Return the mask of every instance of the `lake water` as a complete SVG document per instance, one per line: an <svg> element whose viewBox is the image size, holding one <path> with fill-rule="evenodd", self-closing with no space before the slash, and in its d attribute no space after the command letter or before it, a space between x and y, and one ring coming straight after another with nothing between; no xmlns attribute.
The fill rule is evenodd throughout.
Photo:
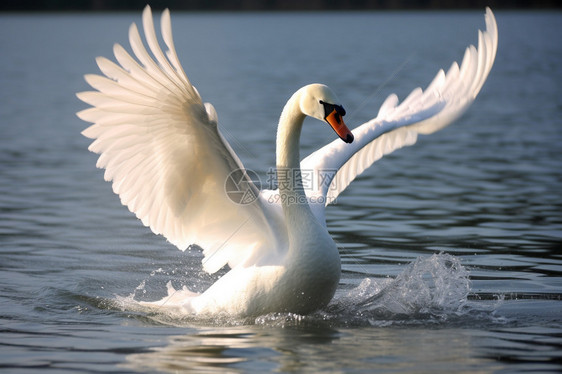
<svg viewBox="0 0 562 374"><path fill-rule="evenodd" d="M88 89L81 75L98 72L94 56L110 56L113 42L125 43L129 23L140 21L140 11L132 14L0 14L0 368L14 373L41 370L60 372L179 372L186 369L198 372L451 372L560 372L562 368L562 45L562 12L496 12L500 38L497 60L487 83L470 111L453 125L383 159L353 183L327 212L328 225L340 248L344 266L340 287L330 307L311 316L273 314L250 320L223 319L211 321L143 310L135 302L163 297L167 282L201 289L214 280L201 272L199 253L181 252L142 226L111 191L80 133L86 126L73 113L86 107L73 94ZM336 90L348 113L345 121L353 127L375 116L385 96L395 91L402 98L414 87L428 84L438 70L461 58L465 46L476 41L476 29L485 27L482 12L222 14L171 13L179 58L205 100L215 103L223 130L245 164L264 178L274 163L274 140L278 115L288 97L302 85L319 81ZM333 138L333 131L310 120L302 133L303 156Z"/></svg>

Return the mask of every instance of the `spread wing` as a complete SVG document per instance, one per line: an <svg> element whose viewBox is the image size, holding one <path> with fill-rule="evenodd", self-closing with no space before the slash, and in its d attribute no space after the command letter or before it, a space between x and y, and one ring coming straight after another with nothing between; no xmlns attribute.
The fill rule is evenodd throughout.
<svg viewBox="0 0 562 374"><path fill-rule="evenodd" d="M129 28L129 40L136 59L117 43L113 48L118 64L99 56L97 63L104 76L86 75L86 81L96 90L77 94L80 99L93 107L77 113L80 118L93 124L82 133L94 140L88 149L100 155L96 166L105 169L105 179L112 182L113 190L127 207L155 233L163 235L172 243L182 250L195 243L204 249L204 268L211 273L228 263L232 267L255 255L254 251L271 245L271 231L261 200L257 199L259 192L244 171L242 164L218 129L216 112L210 103L203 103L195 87L191 85L179 62L173 43L170 16L167 10L163 12L161 25L163 40L168 49L166 56L161 50L155 34L151 11L147 5L143 13L144 33L151 55L144 46L135 23Z"/></svg>
<svg viewBox="0 0 562 374"><path fill-rule="evenodd" d="M478 49L471 45L467 48L460 67L455 61L446 74L442 69L425 90L417 88L400 104L396 95L390 95L382 105L376 118L352 130L355 140L351 145L336 140L313 153L300 162L302 170L316 170L312 174L317 180L310 184L317 187L306 192L315 201L321 201L329 204L360 174L380 158L402 147L412 145L416 142L418 134L430 134L443 128L461 116L472 103L482 87L492 67L495 58L498 42L498 31L493 12L487 7L485 17L486 31L478 33ZM323 211L316 206L317 213Z"/></svg>

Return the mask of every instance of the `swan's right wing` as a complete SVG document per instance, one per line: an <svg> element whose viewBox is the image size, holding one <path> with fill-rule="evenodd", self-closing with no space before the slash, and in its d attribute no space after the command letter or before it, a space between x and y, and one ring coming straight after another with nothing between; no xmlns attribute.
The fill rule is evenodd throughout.
<svg viewBox="0 0 562 374"><path fill-rule="evenodd" d="M400 104L396 95L390 95L382 105L376 118L352 130L355 140L352 144L345 144L338 139L332 142L308 156L301 163L301 170L309 171L314 180L311 188L306 191L311 201L323 202L327 205L335 200L340 193L360 174L377 160L399 148L415 144L418 134L430 134L441 129L460 117L473 102L483 85L492 67L496 54L498 42L497 24L491 10L487 7L485 16L486 32L479 31L478 50L473 46L467 47L461 66L454 62L446 74L442 69L425 90L417 88ZM317 212L322 211L317 204Z"/></svg>
<svg viewBox="0 0 562 374"><path fill-rule="evenodd" d="M130 27L129 38L136 60L119 45L115 45L114 52L119 65L101 57L96 60L104 76L87 75L86 80L96 91L78 93L78 97L93 107L77 113L80 118L93 124L82 133L94 140L88 149L100 155L97 166L105 169L105 180L112 181L113 191L120 196L121 202L157 234L161 234L182 250L195 243L204 249L204 269L213 273L228 263L232 268L243 263L250 263L273 247L271 221L266 215L268 207L261 203L259 192L245 173L242 164L218 129L217 116L211 104L204 104L182 69L174 49L169 13L166 9L162 15L162 36L168 49L166 57L160 48L155 34L151 11L147 5L143 13L144 34L152 56L144 46L135 24Z"/></svg>

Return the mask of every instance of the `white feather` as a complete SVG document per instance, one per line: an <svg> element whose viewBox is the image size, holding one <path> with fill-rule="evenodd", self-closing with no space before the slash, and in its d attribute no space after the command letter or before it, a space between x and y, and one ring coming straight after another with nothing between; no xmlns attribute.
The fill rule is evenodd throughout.
<svg viewBox="0 0 562 374"><path fill-rule="evenodd" d="M494 61L498 42L496 20L488 7L485 16L487 29L483 32L479 31L479 48L467 47L460 69L455 62L446 74L440 70L424 92L418 87L400 104L396 95L392 94L383 103L376 118L352 130L356 141L350 145L343 144L337 140L314 152L301 162L301 168L307 170L333 170L331 184L315 182L311 184L320 188L307 190L307 195L317 201L324 201L328 204L334 201L337 197L354 179L377 160L399 148L415 144L418 134L430 134L443 128L461 116L474 100L482 87L490 71ZM320 173L311 173L316 177Z"/></svg>
<svg viewBox="0 0 562 374"><path fill-rule="evenodd" d="M131 25L128 37L138 62L119 45L114 46L115 57L121 66L101 57L97 59L100 69L106 76L87 75L86 80L96 91L76 94L79 98L93 107L77 113L80 118L94 124L82 132L86 136L95 140L88 149L100 155L97 166L106 169L104 178L112 182L114 191L131 211L157 234L161 234L183 251L193 243L206 248L216 248L228 242L228 249L212 255L212 260L206 259L206 269L212 273L231 261L232 267L237 260L237 252L246 253L248 242L269 243L269 223L263 219L259 204L237 205L227 197L224 190L224 182L231 171L243 166L217 128L217 116L211 104L203 104L195 88L191 86L179 64L173 46L168 12L164 12L162 25L165 41L169 49L169 61L159 47L154 30L150 10L147 6L143 14L145 36L156 61L149 54L143 44L136 26ZM240 229L240 221L245 223Z"/></svg>

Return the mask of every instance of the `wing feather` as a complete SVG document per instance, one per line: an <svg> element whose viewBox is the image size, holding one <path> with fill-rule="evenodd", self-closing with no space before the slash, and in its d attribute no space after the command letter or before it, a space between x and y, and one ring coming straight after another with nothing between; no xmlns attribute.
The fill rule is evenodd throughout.
<svg viewBox="0 0 562 374"><path fill-rule="evenodd" d="M118 83L119 87L138 93L142 93L148 96L153 97L155 90L137 77L128 72L120 66L116 64L112 61L104 57L97 57L96 62L102 73L108 78ZM98 77L97 79L104 78L103 76L92 75Z"/></svg>
<svg viewBox="0 0 562 374"><path fill-rule="evenodd" d="M418 134L430 134L446 126L461 116L474 100L482 87L491 69L496 55L498 40L497 25L491 9L487 8L485 16L486 32L478 31L478 49L471 45L466 50L460 67L455 61L446 73L440 69L425 91L420 88L414 89L401 104L394 93L383 102L376 118L352 130L356 141L350 145L344 144L338 140L334 141L305 158L301 163L301 169L317 171L312 175L317 179L313 185L317 188L306 191L309 197L315 197L310 201L320 201L328 204L335 201L338 195L360 174L373 163L385 155L399 148L415 144ZM317 207L316 214L323 214L321 209Z"/></svg>
<svg viewBox="0 0 562 374"><path fill-rule="evenodd" d="M143 26L145 37L150 49L158 62L160 67L163 71L176 85L180 89L185 89L185 82L181 78L181 73L180 73L172 67L169 61L163 54L156 36L152 15L147 12L143 12Z"/></svg>
<svg viewBox="0 0 562 374"><path fill-rule="evenodd" d="M170 62L173 66L176 71L184 82L187 88L193 87L189 81L180 62L175 49L175 45L173 39L171 24L171 19L169 10L165 9L162 15L161 20L161 31L164 42L168 49L167 50L166 54ZM191 94L194 95L193 91Z"/></svg>
<svg viewBox="0 0 562 374"><path fill-rule="evenodd" d="M91 106L76 115L83 120L93 124L82 133L93 140L88 149L100 155L96 166L105 169L104 179L112 182L113 190L130 210L155 233L164 235L168 240L182 250L193 244L204 247L204 269L212 273L227 264L234 267L244 263L245 259L256 259L256 253L269 246L273 247L270 224L266 218L265 205L258 199L252 204L240 205L230 199L225 190L225 183L230 173L244 167L218 129L216 112L210 103L204 104L197 91L188 80L179 62L173 44L169 11L162 14L162 35L168 50L166 54L161 50L154 29L151 11L147 5L143 13L144 36L149 49L146 49L138 29L134 23L129 29L129 40L134 57L119 44L115 44L113 51L118 64L102 57L96 58L100 71L106 76L88 75L84 77L95 91L77 93L78 98ZM245 176L243 180L249 188L255 188L251 180Z"/></svg>

